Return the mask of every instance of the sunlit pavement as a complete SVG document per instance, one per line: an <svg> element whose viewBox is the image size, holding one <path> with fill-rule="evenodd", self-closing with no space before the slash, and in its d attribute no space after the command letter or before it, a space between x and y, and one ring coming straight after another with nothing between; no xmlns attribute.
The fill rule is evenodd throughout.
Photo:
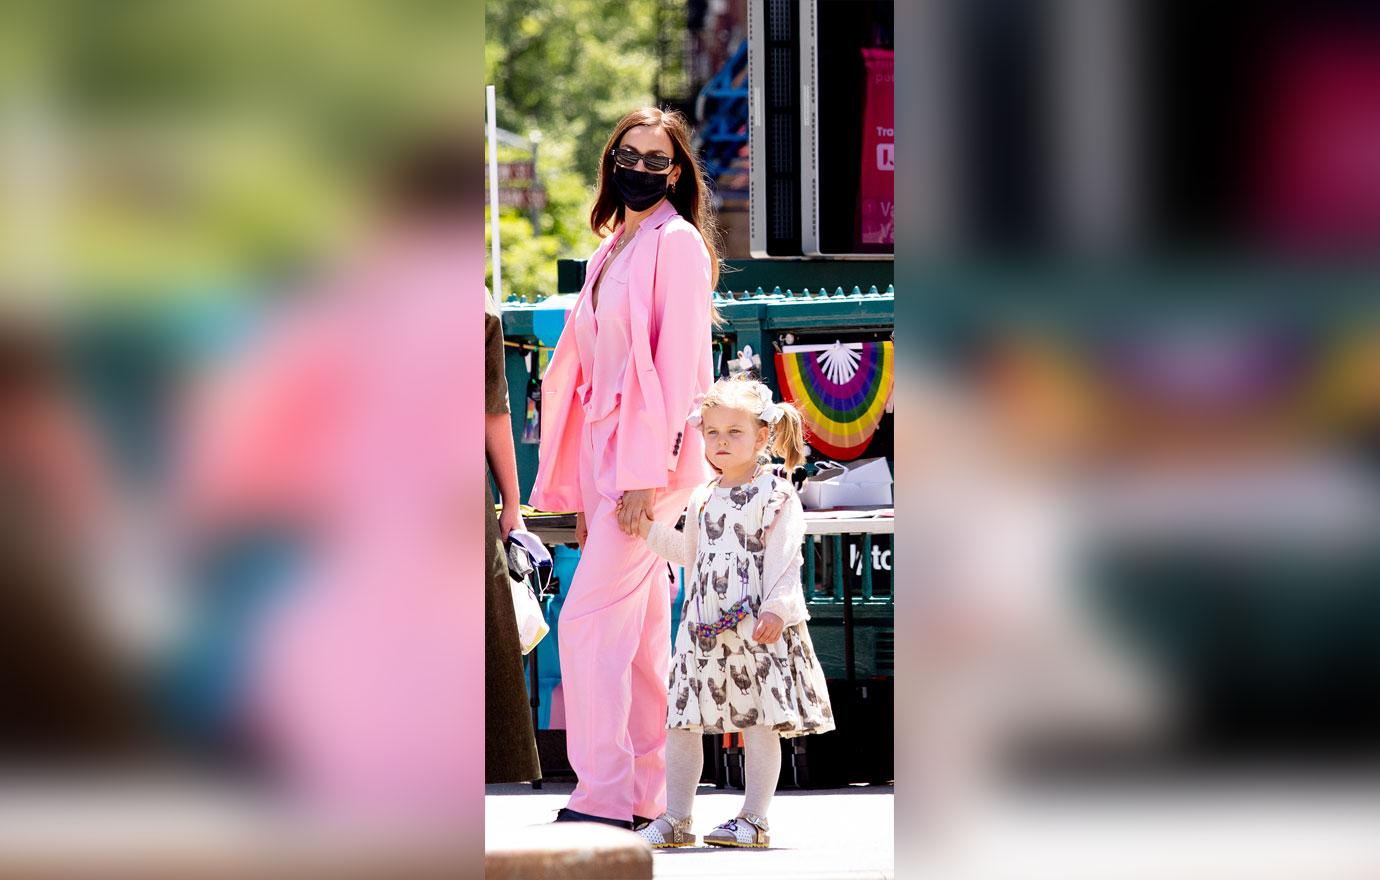
<svg viewBox="0 0 1380 880"><path fill-rule="evenodd" d="M1281 774L1194 780L1147 780L1098 784L1050 783L1012 787L992 797L962 832L952 836L945 847L922 846L902 828L902 874L954 880L1174 880L1181 878L1250 878L1254 880L1380 877L1380 778L1370 772L1326 778ZM924 852L924 861L910 858Z"/></svg>
<svg viewBox="0 0 1380 880"><path fill-rule="evenodd" d="M890 880L894 877L893 788L876 786L860 786L807 792L779 791L770 809L772 848L763 850L696 847L655 852L654 867L656 878L694 877L734 880L770 880L777 877L798 880ZM565 805L573 785L549 782L539 791L527 785L487 786L485 817L486 831L551 822L557 809ZM718 791L711 785L702 785L696 800L694 832L701 836L738 812L742 802L742 791Z"/></svg>

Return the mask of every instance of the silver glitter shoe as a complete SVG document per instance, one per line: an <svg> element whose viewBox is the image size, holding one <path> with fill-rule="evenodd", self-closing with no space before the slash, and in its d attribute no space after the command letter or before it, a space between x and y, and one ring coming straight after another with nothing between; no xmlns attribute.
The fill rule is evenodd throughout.
<svg viewBox="0 0 1380 880"><path fill-rule="evenodd" d="M693 846L697 843L695 836L691 831L691 817L675 818L668 813L664 813L656 819L637 829L637 833L653 848L672 848Z"/></svg>

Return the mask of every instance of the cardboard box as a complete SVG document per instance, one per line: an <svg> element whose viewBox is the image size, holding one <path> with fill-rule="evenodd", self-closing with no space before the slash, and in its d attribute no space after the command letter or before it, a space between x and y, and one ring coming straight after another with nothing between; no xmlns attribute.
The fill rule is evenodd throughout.
<svg viewBox="0 0 1380 880"><path fill-rule="evenodd" d="M822 463L816 474L807 478L800 494L805 509L816 510L840 507L890 507L893 503L893 479L885 458L871 458L842 464L835 462Z"/></svg>

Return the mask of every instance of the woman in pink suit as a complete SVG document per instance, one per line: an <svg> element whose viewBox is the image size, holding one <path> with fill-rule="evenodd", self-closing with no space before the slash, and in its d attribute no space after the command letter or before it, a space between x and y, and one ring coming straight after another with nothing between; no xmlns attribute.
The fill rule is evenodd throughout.
<svg viewBox="0 0 1380 880"><path fill-rule="evenodd" d="M560 615L559 642L567 728L567 752L580 783L557 821L584 820L632 827L665 809L666 684L670 649L670 589L668 568L639 539L635 524L646 515L675 518L684 508L691 490L710 477L699 432L686 427L696 400L712 383L710 327L714 317L711 292L718 276L712 217L684 118L678 113L646 108L629 113L616 126L603 153L591 226L605 239L588 263L587 277L543 379L540 463L530 502L539 509L575 511L582 555Z"/></svg>

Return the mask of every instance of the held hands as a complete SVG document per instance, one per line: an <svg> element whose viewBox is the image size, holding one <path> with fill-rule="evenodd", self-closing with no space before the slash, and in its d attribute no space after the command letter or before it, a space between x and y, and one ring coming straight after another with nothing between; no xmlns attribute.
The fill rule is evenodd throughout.
<svg viewBox="0 0 1380 880"><path fill-rule="evenodd" d="M617 504L616 512L620 529L626 534L644 536L649 529L655 492L654 488L625 491Z"/></svg>
<svg viewBox="0 0 1380 880"><path fill-rule="evenodd" d="M780 636L784 628L784 621L774 613L764 612L760 616L751 636L752 640L764 644L774 643Z"/></svg>
<svg viewBox="0 0 1380 880"><path fill-rule="evenodd" d="M588 530L585 517L582 512L578 512L576 516L575 535L578 546L582 550L586 541Z"/></svg>
<svg viewBox="0 0 1380 880"><path fill-rule="evenodd" d="M634 522L634 528L636 533L641 537L645 538L649 532L653 521L649 511L643 517ZM623 514L624 504L621 498L617 503L616 510L621 526L623 519Z"/></svg>

